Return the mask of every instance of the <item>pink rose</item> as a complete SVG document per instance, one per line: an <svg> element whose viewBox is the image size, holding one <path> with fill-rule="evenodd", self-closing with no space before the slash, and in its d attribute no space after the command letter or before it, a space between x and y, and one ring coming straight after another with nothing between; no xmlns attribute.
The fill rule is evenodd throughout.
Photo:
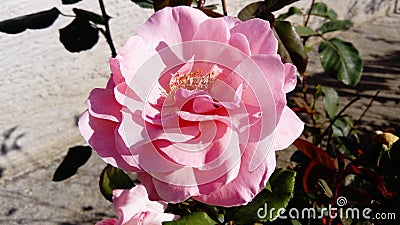
<svg viewBox="0 0 400 225"><path fill-rule="evenodd" d="M167 206L167 203L160 201L151 201L148 199L148 195L144 186L138 185L129 190L113 190L113 201L115 210L119 220L112 218L105 219L95 224L97 225L161 225L163 221L171 221L178 218L178 216L164 212Z"/></svg>
<svg viewBox="0 0 400 225"><path fill-rule="evenodd" d="M188 7L177 7L160 10L138 29L136 35L129 39L118 55L110 60L112 74L105 89L97 88L92 91L87 101L89 109L81 115L79 122L80 131L91 147L107 162L126 171L137 172L137 176L145 186L151 199L177 203L192 197L197 200L211 205L233 206L246 204L265 187L267 181L275 168L275 151L288 147L302 132L303 124L293 111L286 106L286 93L294 89L296 82L295 67L291 64L283 64L277 52L277 42L268 22L258 19L242 22L232 17L210 18L198 10Z"/></svg>

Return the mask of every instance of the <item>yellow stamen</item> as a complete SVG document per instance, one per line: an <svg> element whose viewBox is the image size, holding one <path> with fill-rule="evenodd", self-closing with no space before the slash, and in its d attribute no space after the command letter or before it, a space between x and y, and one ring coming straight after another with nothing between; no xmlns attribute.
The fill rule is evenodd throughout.
<svg viewBox="0 0 400 225"><path fill-rule="evenodd" d="M185 74L182 74L178 72L174 74L173 74L172 78L170 82L170 92L168 93L172 93L177 89L181 88L189 90L199 90L210 91L212 84L215 80L215 76L214 71L209 72L205 74L204 74L202 70L199 69L199 70Z"/></svg>

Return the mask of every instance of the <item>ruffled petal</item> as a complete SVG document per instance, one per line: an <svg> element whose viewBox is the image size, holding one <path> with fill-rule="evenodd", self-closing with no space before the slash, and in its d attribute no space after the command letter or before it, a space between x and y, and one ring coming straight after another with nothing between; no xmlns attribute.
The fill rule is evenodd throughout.
<svg viewBox="0 0 400 225"><path fill-rule="evenodd" d="M150 47L140 36L134 36L130 38L119 52L115 59L111 60L111 65L112 73L115 74L115 78L116 83L121 82L121 79L124 78L125 82L130 83L132 78L139 69L146 61L157 53L155 49Z"/></svg>
<svg viewBox="0 0 400 225"><path fill-rule="evenodd" d="M116 145L114 133L117 127L117 123L107 120L99 119L95 117L90 115L88 111L85 111L80 117L78 123L79 129L82 135L86 141L97 153L104 161L112 165L112 166L121 168L127 171L134 172L138 170L138 168L133 167L126 163L116 149Z"/></svg>
<svg viewBox="0 0 400 225"><path fill-rule="evenodd" d="M118 225L119 223L118 219L114 218L109 218L105 219L95 224L96 225Z"/></svg>
<svg viewBox="0 0 400 225"><path fill-rule="evenodd" d="M162 10L158 11L154 14L137 30L136 34L144 39L148 45L155 49L163 42L169 46L183 42L192 40L195 33L199 26L199 24L208 19L209 17L207 16L199 10L194 10L193 8L185 6L181 6L177 7L167 7ZM159 47L157 50L161 50Z"/></svg>
<svg viewBox="0 0 400 225"><path fill-rule="evenodd" d="M241 33L233 33L230 38L229 43L231 46L235 47L240 50L245 54L249 56L251 53L250 45L245 35Z"/></svg>
<svg viewBox="0 0 400 225"><path fill-rule="evenodd" d="M280 119L278 125L275 130L275 135L273 144L273 148L277 150L285 149L286 148L296 140L301 134L304 128L304 124L300 119L290 108L286 106L283 111Z"/></svg>
<svg viewBox="0 0 400 225"><path fill-rule="evenodd" d="M202 40L219 42L223 43L227 43L230 37L228 26L225 20L221 18L208 18L210 19L206 20L200 24L194 35L192 40Z"/></svg>
<svg viewBox="0 0 400 225"><path fill-rule="evenodd" d="M209 194L193 197L197 200L210 205L227 206L227 207L244 205L251 201L265 186L267 181L273 172L276 164L275 155L275 151L270 151L261 165L252 171L249 171L249 165L251 158L258 144L248 144L246 147L242 146L242 148L245 148L241 163L240 169L238 175L234 180L215 191Z"/></svg>
<svg viewBox="0 0 400 225"><path fill-rule="evenodd" d="M270 25L267 21L255 18L257 19L251 19L239 24L231 29L231 34L238 33L244 34L249 42L252 55L263 54L270 54L277 55L277 50L278 44L276 39L270 27Z"/></svg>
<svg viewBox="0 0 400 225"><path fill-rule="evenodd" d="M100 119L104 119L109 120L116 122L117 122L121 120L121 105L118 104L114 97L114 94L112 89L106 89L96 88L91 91L91 92L86 102L88 105L90 114Z"/></svg>
<svg viewBox="0 0 400 225"><path fill-rule="evenodd" d="M271 90L270 91L273 95L275 106L274 104L275 112L275 123L276 125L279 121L280 116L286 103L286 97L284 91L285 73L285 69L279 58L271 55L258 55L256 56L252 56L251 59L257 66L262 72L264 75L264 79L268 82L268 86ZM260 91L255 90L255 94L256 92L259 96ZM250 83L250 87L252 88L255 86ZM262 82L260 77L258 82ZM257 84L257 81L253 82ZM265 105L261 105L262 107ZM267 110L266 108L264 112Z"/></svg>
<svg viewBox="0 0 400 225"><path fill-rule="evenodd" d="M294 65L289 63L285 63L284 65L285 69L285 81L283 89L285 93L287 93L293 90L296 86L297 81L296 70L297 70L295 66Z"/></svg>

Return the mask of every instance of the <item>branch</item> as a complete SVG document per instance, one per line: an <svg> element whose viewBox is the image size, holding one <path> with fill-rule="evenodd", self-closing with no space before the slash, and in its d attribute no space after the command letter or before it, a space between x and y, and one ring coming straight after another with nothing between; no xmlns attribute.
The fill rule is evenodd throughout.
<svg viewBox="0 0 400 225"><path fill-rule="evenodd" d="M226 1L224 0L222 0L222 4L223 12L224 16L227 16L227 12Z"/></svg>
<svg viewBox="0 0 400 225"><path fill-rule="evenodd" d="M327 135L330 130L334 124L337 119L341 117L341 116L346 110L349 107L354 103L360 99L360 98L358 95L357 97L353 99L348 103L344 106L344 107L335 117L330 123L328 127L325 130L318 140L315 145L318 146L321 142L323 139L325 135Z"/></svg>
<svg viewBox="0 0 400 225"><path fill-rule="evenodd" d="M311 12L314 6L315 0L312 0L310 8L306 18L306 20L304 24L304 26L307 26L311 15Z"/></svg>
<svg viewBox="0 0 400 225"><path fill-rule="evenodd" d="M113 58L116 57L117 53L112 40L110 31L109 22L110 17L107 15L103 1L104 0L99 0L99 4L101 9L102 15L104 19L105 23L105 32L103 33L110 48L111 52Z"/></svg>

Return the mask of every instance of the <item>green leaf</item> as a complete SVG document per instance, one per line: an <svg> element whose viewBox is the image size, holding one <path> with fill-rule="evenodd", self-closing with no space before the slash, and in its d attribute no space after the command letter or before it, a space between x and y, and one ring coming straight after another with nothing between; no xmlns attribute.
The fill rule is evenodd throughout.
<svg viewBox="0 0 400 225"><path fill-rule="evenodd" d="M280 55L282 63L293 63L287 50L277 34L275 29L273 29L274 34L278 42L278 54Z"/></svg>
<svg viewBox="0 0 400 225"><path fill-rule="evenodd" d="M80 17L76 17L70 24L63 28L59 30L59 35L60 41L68 51L73 52L78 52L92 48L97 42L99 38L99 31L95 28L90 25L89 21Z"/></svg>
<svg viewBox="0 0 400 225"><path fill-rule="evenodd" d="M155 11L157 11L163 8L168 6L173 7L183 5L189 6L191 5L193 1L191 0L153 0L153 4Z"/></svg>
<svg viewBox="0 0 400 225"><path fill-rule="evenodd" d="M56 19L57 19L60 12L56 7L52 8L52 9L19 17L2 21L0 21L0 32L11 34L16 34L24 31L27 29L41 29L46 28L53 24Z"/></svg>
<svg viewBox="0 0 400 225"><path fill-rule="evenodd" d="M292 225L303 225L297 220L291 220Z"/></svg>
<svg viewBox="0 0 400 225"><path fill-rule="evenodd" d="M337 158L333 158L325 151L320 148L319 148L309 141L298 138L293 144L303 153L309 158L326 167L334 171L338 171L339 166Z"/></svg>
<svg viewBox="0 0 400 225"><path fill-rule="evenodd" d="M238 17L240 20L245 21L251 19L257 18L257 17L260 12L261 8L264 4L264 1L257 1L259 2L254 2L246 6L239 12Z"/></svg>
<svg viewBox="0 0 400 225"><path fill-rule="evenodd" d="M322 65L325 71L331 76L336 77L340 81L347 85L355 86L359 82L361 78L362 66L362 61L358 51L351 43L343 41L337 38L334 38L327 41L322 42L319 47L319 52Z"/></svg>
<svg viewBox="0 0 400 225"><path fill-rule="evenodd" d="M62 4L74 4L81 1L82 0L62 0Z"/></svg>
<svg viewBox="0 0 400 225"><path fill-rule="evenodd" d="M304 37L314 36L319 35L319 33L313 29L309 27L301 26L295 26L295 29L299 36Z"/></svg>
<svg viewBox="0 0 400 225"><path fill-rule="evenodd" d="M325 86L319 85L316 88L318 93L322 93L324 96L323 102L324 104L325 111L330 119L333 120L335 117L336 112L338 108L339 103L339 97L337 93L333 88Z"/></svg>
<svg viewBox="0 0 400 225"><path fill-rule="evenodd" d="M76 15L78 17L82 18L82 19L90 21L96 24L100 24L103 25L105 24L105 20L104 20L103 16L100 15L92 12L81 9L75 8L73 8L73 11Z"/></svg>
<svg viewBox="0 0 400 225"><path fill-rule="evenodd" d="M139 6L143 8L153 9L154 8L153 5L153 0L130 0Z"/></svg>
<svg viewBox="0 0 400 225"><path fill-rule="evenodd" d="M134 185L132 181L126 173L122 170L118 168L112 166L108 164L103 170L100 176L100 183L99 181L100 190L102 194L107 200L112 201L113 193L111 192L115 189L129 189L133 187L134 187Z"/></svg>
<svg viewBox="0 0 400 225"><path fill-rule="evenodd" d="M266 9L265 10L269 12L273 12L279 10L284 7L300 0L265 0L265 5Z"/></svg>
<svg viewBox="0 0 400 225"><path fill-rule="evenodd" d="M246 6L239 12L238 17L240 20L244 21L255 18L260 18L268 20L272 20L273 16L271 13L272 12L280 9L287 5L288 5L299 0L267 0L265 1L260 1L252 3Z"/></svg>
<svg viewBox="0 0 400 225"><path fill-rule="evenodd" d="M218 9L218 4L211 4L209 5L205 5L204 7L205 9L214 10Z"/></svg>
<svg viewBox="0 0 400 225"><path fill-rule="evenodd" d="M56 170L53 176L52 181L61 181L66 179L69 178L75 174L76 174L77 170L88 161L91 155L92 149L88 146L76 146L69 149L67 154L64 158L63 160Z"/></svg>
<svg viewBox="0 0 400 225"><path fill-rule="evenodd" d="M237 212L231 217L235 224L252 224L256 222L262 222L271 221L275 220L278 216L278 210L286 208L292 196L294 189L295 177L296 173L292 170L276 169L269 179L271 190L263 189L248 205L240 207L236 207ZM270 215L269 215L271 207L277 209Z"/></svg>
<svg viewBox="0 0 400 225"><path fill-rule="evenodd" d="M325 33L340 30L347 30L353 27L353 22L349 20L334 20L336 21L331 21L323 24L319 29L319 30L321 33Z"/></svg>
<svg viewBox="0 0 400 225"><path fill-rule="evenodd" d="M291 16L296 15L302 16L302 11L299 9L295 7L290 7L288 11L286 13L279 15L277 19L279 20L283 20L286 19Z"/></svg>
<svg viewBox="0 0 400 225"><path fill-rule="evenodd" d="M318 179L318 183L323 190L325 195L330 198L332 198L333 197L333 193L331 189L325 180L321 179Z"/></svg>
<svg viewBox="0 0 400 225"><path fill-rule="evenodd" d="M275 28L276 32L283 44L285 48L289 54L292 61L295 66L296 66L299 73L302 74L306 71L306 69L308 61L308 56L302 43L301 39L292 26L290 22L286 21L276 21L274 28Z"/></svg>
<svg viewBox="0 0 400 225"><path fill-rule="evenodd" d="M330 20L336 20L337 18L337 13L333 10L328 8L326 4L321 2L318 2L314 4L312 9L311 11L311 15L320 16L320 17L324 17Z"/></svg>
<svg viewBox="0 0 400 225"><path fill-rule="evenodd" d="M195 212L174 221L163 222L164 225L189 225L193 224L209 225L213 225L218 224L217 222L213 220L204 212Z"/></svg>
<svg viewBox="0 0 400 225"><path fill-rule="evenodd" d="M347 116L343 116L336 119L332 127L334 137L345 137L349 134L351 130L353 125L351 119Z"/></svg>

